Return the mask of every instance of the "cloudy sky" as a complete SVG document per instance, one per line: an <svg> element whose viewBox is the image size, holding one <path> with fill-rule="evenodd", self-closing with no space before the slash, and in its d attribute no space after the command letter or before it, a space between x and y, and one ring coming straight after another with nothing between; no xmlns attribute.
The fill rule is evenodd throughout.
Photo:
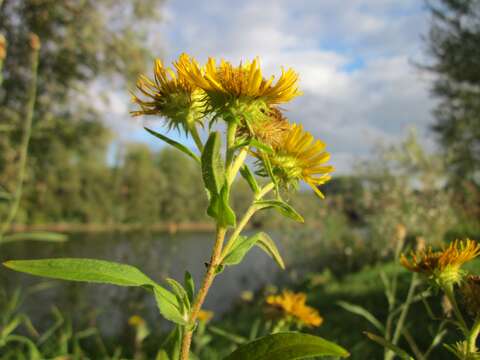
<svg viewBox="0 0 480 360"><path fill-rule="evenodd" d="M430 113L435 101L429 97L430 78L411 63L425 61L425 44L421 37L428 31L428 15L420 0L296 0L248 0L244 1L222 0L196 1L182 0L169 0L164 7L164 19L159 30L159 43L163 44L160 54L168 63L185 51L203 61L209 56L222 57L235 63L259 55L265 75L279 74L281 66L292 67L300 74L300 87L305 94L284 106L290 119L301 123L316 136L327 142L332 156L332 162L340 172L348 172L357 158L367 156L375 144L399 141L410 126L415 126L430 143L432 136L427 129L432 120ZM141 121L137 120L121 134L123 138L150 143L155 146L155 142L141 130ZM117 105L118 112L126 112L128 107Z"/></svg>

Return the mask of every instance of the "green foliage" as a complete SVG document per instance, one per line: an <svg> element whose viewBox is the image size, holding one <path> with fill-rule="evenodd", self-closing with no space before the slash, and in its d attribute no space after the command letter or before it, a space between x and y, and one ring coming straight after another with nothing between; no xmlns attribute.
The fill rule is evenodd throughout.
<svg viewBox="0 0 480 360"><path fill-rule="evenodd" d="M440 100L435 110L435 123L433 127L443 148L448 167L450 180L457 189L465 191L465 187L475 186L477 194L479 189L478 172L480 168L480 124L478 120L480 113L480 99L478 95L480 90L480 78L478 69L480 68L480 50L478 44L480 40L480 4L474 0L433 0L428 2L428 7L432 16L432 20L427 39L428 48L434 63L425 67L435 74L433 93ZM468 196L464 195L464 199L468 201ZM475 202L479 204L477 195Z"/></svg>
<svg viewBox="0 0 480 360"><path fill-rule="evenodd" d="M286 360L301 359L319 356L327 356L348 357L349 353L341 347L322 338L305 334L289 332L285 333L280 333L269 335L239 347L239 348L224 360Z"/></svg>

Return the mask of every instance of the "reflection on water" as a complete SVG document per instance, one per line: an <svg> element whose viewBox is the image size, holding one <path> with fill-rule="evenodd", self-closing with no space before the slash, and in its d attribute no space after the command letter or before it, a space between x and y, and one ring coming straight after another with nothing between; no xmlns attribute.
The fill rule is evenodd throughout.
<svg viewBox="0 0 480 360"><path fill-rule="evenodd" d="M184 233L175 235L163 234L148 235L130 234L120 234L72 235L67 243L59 244L51 244L27 242L3 246L1 250L1 260L12 259L32 259L62 257L94 258L122 262L135 266L160 283L167 276L183 281L184 270L189 269L198 285L205 270L205 264L209 259L209 255L213 240L213 234L203 233ZM151 319L159 319L152 296L143 289L122 288L113 286L56 281L51 281L52 287L35 293L26 300L23 309L41 328L51 321L50 311L55 305L63 312L84 320L95 309L100 330L107 336L122 333L126 326L128 317L138 313ZM253 249L240 265L227 269L215 280L204 307L213 310L218 314L228 310L244 290L255 290L274 279L278 272L276 265L270 258L258 249ZM41 278L20 274L1 268L0 273L0 281L11 289L20 286L25 289L46 280Z"/></svg>

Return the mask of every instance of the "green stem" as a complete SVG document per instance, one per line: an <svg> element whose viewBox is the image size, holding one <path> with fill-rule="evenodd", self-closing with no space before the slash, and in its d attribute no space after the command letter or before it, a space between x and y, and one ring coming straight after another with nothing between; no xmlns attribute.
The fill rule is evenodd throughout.
<svg viewBox="0 0 480 360"><path fill-rule="evenodd" d="M18 165L19 169L15 190L10 208L6 218L0 228L0 244L3 238L3 237L10 227L18 211L23 190L23 186L26 174L26 170L28 151L31 135L33 117L37 91L37 75L39 55L39 48L35 46L32 46L32 51L31 55L32 63L32 80L28 92L28 102L26 108L26 113L23 131L23 135L21 140L20 153Z"/></svg>
<svg viewBox="0 0 480 360"><path fill-rule="evenodd" d="M243 147L227 171L226 179L229 187L230 187L234 180L238 172L242 166L245 160L248 153L248 147Z"/></svg>
<svg viewBox="0 0 480 360"><path fill-rule="evenodd" d="M417 275L413 273L411 280L409 289L401 312L392 338L392 342L395 346L398 342L401 334L402 334L405 321L408 314L409 309L412 302L415 291L417 284ZM392 351L388 351L385 355L385 360L393 359L394 355Z"/></svg>
<svg viewBox="0 0 480 360"><path fill-rule="evenodd" d="M461 327L462 332L467 336L468 336L469 331L465 320L460 310L456 301L453 286L452 284L447 284L449 285L444 285L442 288L444 292L451 304L453 309L453 311Z"/></svg>
<svg viewBox="0 0 480 360"><path fill-rule="evenodd" d="M203 144L201 140L196 126L192 126L192 129L190 130L192 137L193 138L198 149L201 153L203 150Z"/></svg>
<svg viewBox="0 0 480 360"><path fill-rule="evenodd" d="M480 316L477 316L476 320L472 328L468 337L468 349L469 353L475 353L477 349L476 347L477 339L480 333Z"/></svg>
<svg viewBox="0 0 480 360"><path fill-rule="evenodd" d="M275 187L273 183L269 183L259 191L259 193L255 195L254 200L241 219L229 239L222 252L221 259L223 260L228 253L237 237L238 237L245 227L250 219L254 215L257 210L255 203L255 201L259 200Z"/></svg>

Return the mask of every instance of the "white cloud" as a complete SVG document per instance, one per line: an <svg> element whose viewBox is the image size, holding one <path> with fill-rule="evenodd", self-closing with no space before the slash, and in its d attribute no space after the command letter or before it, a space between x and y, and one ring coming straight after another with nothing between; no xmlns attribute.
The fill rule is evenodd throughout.
<svg viewBox="0 0 480 360"><path fill-rule="evenodd" d="M333 1L300 0L294 2L286 0L246 1L213 0L208 2L180 0L171 0L167 5L165 22L160 25L158 33L166 40L166 61L172 61L184 50L204 61L209 56L223 57L234 62L259 55L266 74L279 74L280 66L292 67L299 72L304 95L285 106L291 119L304 124L306 128L327 142L332 153L332 161L340 170L347 171L357 156L365 156L378 140L387 142L400 140L408 126L413 125L425 130L431 120L430 111L433 103L428 94L429 82L409 61L423 57L424 46L420 36L427 30L427 15L417 0L379 0ZM118 103L115 108L125 111Z"/></svg>

